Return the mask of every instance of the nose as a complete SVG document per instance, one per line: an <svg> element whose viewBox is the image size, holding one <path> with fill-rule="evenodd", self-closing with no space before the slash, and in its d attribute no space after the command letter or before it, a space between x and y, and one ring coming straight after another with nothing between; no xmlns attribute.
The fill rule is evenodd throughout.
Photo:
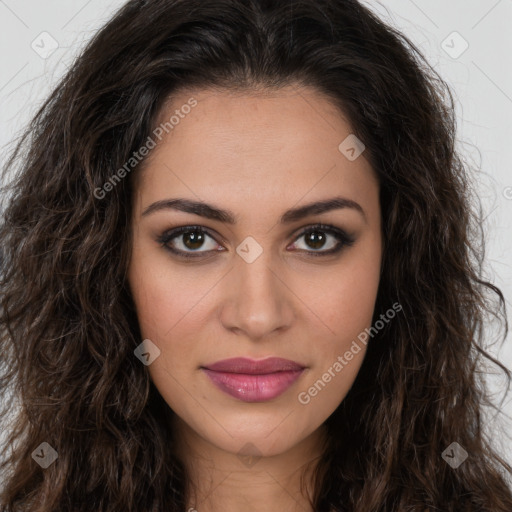
<svg viewBox="0 0 512 512"><path fill-rule="evenodd" d="M233 269L227 277L228 281L224 284L226 292L221 313L221 320L224 327L233 332L254 341L258 341L286 330L292 325L295 313L294 302L294 295L284 273L271 262L265 251L254 262L248 263L241 258L238 258Z"/></svg>

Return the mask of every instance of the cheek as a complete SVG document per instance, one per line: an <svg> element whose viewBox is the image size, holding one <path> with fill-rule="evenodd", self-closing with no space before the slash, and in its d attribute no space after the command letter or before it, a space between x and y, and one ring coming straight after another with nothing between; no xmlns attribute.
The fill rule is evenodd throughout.
<svg viewBox="0 0 512 512"><path fill-rule="evenodd" d="M378 281L364 276L350 275L344 279L340 278L328 293L323 294L321 301L324 323L328 324L329 330L322 328L323 336L313 336L315 349L312 353L313 363L309 374L297 397L299 402L319 416L329 416L343 400L354 383L364 358L369 338L365 330L371 326Z"/></svg>
<svg viewBox="0 0 512 512"><path fill-rule="evenodd" d="M188 360L188 353L193 348L190 343L186 343L186 338L176 335L193 319L194 308L202 294L197 282L193 282L182 273L178 272L169 272L170 266L161 255L151 256L151 250L141 256L143 251L135 249L133 255L133 259L129 269L129 277L130 287L135 304L141 333L143 339L149 339L160 349L161 355L148 367L151 373L162 366L173 373L179 371L175 364ZM181 357L174 357L177 353Z"/></svg>
<svg viewBox="0 0 512 512"><path fill-rule="evenodd" d="M344 338L348 335L355 336L366 327L368 327L373 315L378 288L379 280L378 272L360 263L353 271L345 272L337 284L336 288L332 293L327 296L325 300L329 301L330 315L333 320L332 328L336 333Z"/></svg>
<svg viewBox="0 0 512 512"><path fill-rule="evenodd" d="M319 273L313 278L309 280L301 295L324 324L325 344L328 348L334 344L341 348L368 327L371 323L380 280L380 254L377 250L377 244L366 244L365 250L353 250L340 264L338 268L331 273Z"/></svg>
<svg viewBox="0 0 512 512"><path fill-rule="evenodd" d="M194 310L210 285L210 279L197 280L197 273L178 269L169 259L166 253L143 244L134 249L132 261L130 265L128 278L136 308L142 335L148 338L162 341L169 338L175 330L179 329L193 316Z"/></svg>
<svg viewBox="0 0 512 512"><path fill-rule="evenodd" d="M308 403L323 410L334 410L345 397L357 376L366 352L367 344L371 339L366 330L371 327L380 278L380 254L377 250L379 239L375 239L376 244L368 244L364 251L355 252L340 265L339 270L327 279L317 279L312 286L308 287L308 299L324 325L321 336L314 336L315 342L314 365L299 401L304 404Z"/></svg>
<svg viewBox="0 0 512 512"><path fill-rule="evenodd" d="M150 339L160 350L160 354L148 367L151 379L167 403L175 410L180 410L189 404L189 393L194 394L194 383L190 383L190 363L198 358L194 353L194 345L184 333L184 329L195 330L190 323L194 313L193 306L197 301L197 294L194 289L183 282L184 278L177 273L167 276L158 271L156 264L152 266L147 260L142 266L133 265L130 275L132 293L136 306L139 325L143 339Z"/></svg>

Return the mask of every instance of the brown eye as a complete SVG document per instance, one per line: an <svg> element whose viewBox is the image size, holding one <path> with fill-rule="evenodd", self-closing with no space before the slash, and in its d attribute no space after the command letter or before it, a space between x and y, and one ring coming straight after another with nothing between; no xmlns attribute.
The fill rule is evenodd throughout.
<svg viewBox="0 0 512 512"><path fill-rule="evenodd" d="M157 241L168 250L175 254L185 257L198 257L218 249L219 245L215 241L212 236L207 233L204 229L198 226L184 226L163 234ZM211 242L207 243L209 239Z"/></svg>
<svg viewBox="0 0 512 512"><path fill-rule="evenodd" d="M341 251L343 247L353 245L355 239L343 231L333 226L319 224L315 226L308 228L301 233L296 239L304 238L304 243L305 247L295 247L302 251L308 252L314 256L329 255ZM295 241L294 245L298 244Z"/></svg>
<svg viewBox="0 0 512 512"><path fill-rule="evenodd" d="M306 234L305 237L306 244L310 247L314 249L320 249L324 246L327 237L322 232L316 231L311 232Z"/></svg>
<svg viewBox="0 0 512 512"><path fill-rule="evenodd" d="M192 250L196 250L200 248L203 244L205 238L204 233L196 231L187 231L182 234L183 245L188 248Z"/></svg>

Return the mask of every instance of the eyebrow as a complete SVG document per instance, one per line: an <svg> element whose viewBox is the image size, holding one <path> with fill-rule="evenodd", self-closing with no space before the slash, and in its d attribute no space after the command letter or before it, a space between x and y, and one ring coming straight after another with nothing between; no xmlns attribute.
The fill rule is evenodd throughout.
<svg viewBox="0 0 512 512"><path fill-rule="evenodd" d="M236 224L237 220L237 216L229 210L223 210L213 205L198 201L194 201L189 199L178 198L174 199L166 199L155 202L150 205L142 211L142 216L146 216L155 212L168 209L171 209L197 215L206 218L228 224ZM367 223L367 217L362 207L356 202L350 199L341 197L334 197L328 199L310 203L303 206L288 210L281 216L280 223L285 224L291 223L307 217L311 215L324 213L332 210L348 208L358 211Z"/></svg>

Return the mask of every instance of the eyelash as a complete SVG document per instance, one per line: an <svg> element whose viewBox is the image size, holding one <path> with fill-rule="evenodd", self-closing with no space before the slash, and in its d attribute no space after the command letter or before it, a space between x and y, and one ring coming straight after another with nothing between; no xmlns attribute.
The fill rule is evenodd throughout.
<svg viewBox="0 0 512 512"><path fill-rule="evenodd" d="M299 233L295 239L294 243L303 236L315 232L321 232L333 235L339 241L335 248L324 251L309 251L299 250L299 252L305 252L314 257L328 256L339 253L343 248L352 246L356 240L344 231L333 226L319 223L306 228ZM186 232L197 232L205 234L214 239L213 235L207 230L201 226L193 225L176 228L166 232L159 236L157 241L165 249L177 256L184 259L194 259L204 257L204 255L215 251L198 251L190 253L173 248L167 244L175 238Z"/></svg>

